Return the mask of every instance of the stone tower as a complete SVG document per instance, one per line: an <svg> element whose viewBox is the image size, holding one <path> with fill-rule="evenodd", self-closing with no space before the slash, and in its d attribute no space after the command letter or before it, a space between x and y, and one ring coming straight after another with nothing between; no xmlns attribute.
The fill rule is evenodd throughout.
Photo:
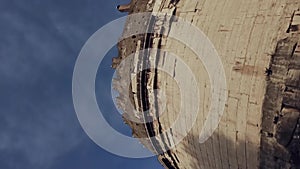
<svg viewBox="0 0 300 169"><path fill-rule="evenodd" d="M148 25L168 22L168 27L159 27L157 31L162 34L154 33L137 34L124 39L118 43L119 56L113 59L113 67L117 68L121 61L130 55L135 55L119 72L114 84L115 88L120 94L118 101L120 107L124 112L124 119L133 130L133 136L140 138L150 138L141 142L152 151L158 153L158 157L165 168L174 169L294 169L300 168L300 42L300 0L132 0L130 4L117 6L119 10L130 14L143 12L160 13L179 17L199 28L209 39L220 57L223 66L226 79L226 101L223 114L217 127L210 138L203 143L199 143L199 134L208 116L209 107L219 105L217 104L212 105L211 91L212 87L205 65L197 57L194 51L187 45L167 36L175 28L181 33L190 35L190 43L195 44L200 43L199 38L191 32L186 32L177 25L175 19L135 20L128 18L124 31L124 35L137 27L151 32L155 28ZM186 98L181 95L182 89L174 79L176 77L183 79L182 86L190 84L188 76L181 76L188 73L175 64L179 61L162 55L166 54L158 51L152 52L153 48L173 52L186 64L195 76L200 98L198 103L199 107L196 118L191 120L189 116L179 124L179 129L187 134L180 143L171 148L173 137L176 137L176 133L164 134L165 131L173 127L172 124L179 115L181 99L186 99L187 107L194 105L193 91L186 89L184 90L192 97ZM172 70L171 75L158 70L144 67L148 64L155 64L165 69ZM127 76L133 77L128 88L122 87L123 79ZM128 107L128 99L136 110L144 111L144 113L134 114ZM192 120L196 120L191 130L187 130L187 126ZM138 123L139 119L143 119L145 123ZM159 140L153 137L160 134ZM142 50L144 55L138 54ZM205 57L210 57L208 52Z"/></svg>

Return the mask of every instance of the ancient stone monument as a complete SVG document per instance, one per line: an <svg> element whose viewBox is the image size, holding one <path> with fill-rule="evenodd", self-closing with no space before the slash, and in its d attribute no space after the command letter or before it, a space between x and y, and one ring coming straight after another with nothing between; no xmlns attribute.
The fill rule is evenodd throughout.
<svg viewBox="0 0 300 169"><path fill-rule="evenodd" d="M136 29L146 30L150 33L131 35L118 43L119 56L113 60L113 67L118 68L122 61L131 55L129 62L122 66L114 82L115 89L120 93L118 100L119 107L124 111L124 120L132 128L134 137L150 139L141 141L146 147L158 154L158 158L165 167L171 169L255 169L259 168L270 169L295 169L300 168L300 45L300 0L132 0L130 4L117 6L119 10L131 14L145 12L166 14L175 18L156 17L133 19L128 18L124 30L124 34ZM176 29L175 35L188 36L190 44L201 44L201 40L192 32L188 32L179 24L176 17L182 18L187 22L196 26L204 33L211 42L219 56L224 70L227 87L219 90L226 90L226 101L224 105L224 111L216 128L211 136L203 142L199 142L199 136L208 117L210 108L221 106L222 100L212 102L211 91L215 91L211 83L208 68L190 47L169 35ZM186 110L195 105L199 105L197 117L185 116L175 127L171 126L179 116L183 100L186 104ZM172 52L182 60L171 57L159 50ZM156 65L163 69L170 70L170 74L146 65ZM195 98L197 93L186 87L189 85L197 88L200 100ZM125 77L132 78L129 87L123 86ZM181 138L180 133L186 134L178 144L174 144L174 138ZM192 84L188 70L194 75L197 85ZM184 63L189 69L181 68L179 62ZM211 53L203 53L203 58L209 58ZM136 111L135 113L127 106L131 104ZM185 97L181 92L185 92L191 97ZM166 22L166 26L156 26ZM187 127L194 121L192 128ZM182 80L178 85L177 78ZM172 130L181 131L177 133Z"/></svg>

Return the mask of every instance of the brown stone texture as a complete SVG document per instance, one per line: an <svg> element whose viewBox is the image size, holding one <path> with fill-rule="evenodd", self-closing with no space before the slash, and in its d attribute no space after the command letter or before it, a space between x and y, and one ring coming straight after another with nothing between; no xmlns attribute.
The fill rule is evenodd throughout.
<svg viewBox="0 0 300 169"><path fill-rule="evenodd" d="M160 154L158 158L165 167L171 169L253 169L257 168L270 169L300 169L300 47L300 0L133 0L126 9L129 13L148 12L160 12L181 17L197 27L205 33L215 47L219 54L225 70L228 96L223 115L218 127L212 136L205 143L199 144L199 134L204 124L211 101L209 76L203 64L189 47L174 39L156 34L149 34L137 35L124 39L118 44L119 50L119 56L113 60L113 67L117 67L122 60L131 54L136 54L140 49L157 48L171 52L179 56L195 75L198 85L200 98L199 103L200 107L195 125L189 132L186 128L187 124L193 120L188 117L180 125L179 130L188 134L183 140L171 150L165 151L172 144L174 135L162 134L159 139L151 139L141 142L149 149ZM114 81L114 87L120 94L118 101L119 106L124 112L124 120L132 128L134 137L144 137L149 138L164 132L170 128L180 113L180 105L181 99L191 99L190 102L194 104L192 98L181 98L180 89L174 77L179 76L183 69L176 67L176 59L161 60L163 53L148 51L146 59L137 54L120 72ZM145 60L167 69L171 68L173 76L157 70L147 70L139 72L145 65ZM147 24L128 19L125 26L124 34L132 29L131 25L139 25L141 29L148 29ZM136 110L150 110L143 114L132 115L125 99L128 94ZM137 76L128 89L122 86L124 76ZM134 119L134 115L154 122L138 123L128 120L128 116ZM172 20L168 28L159 29L162 34L172 30L176 24L176 20ZM199 43L197 37L191 36L191 43ZM154 89L159 89L165 93L164 98ZM158 108L158 104L166 104L164 108ZM266 69L272 70L269 75L265 74ZM162 114L159 118L155 118L158 114ZM185 36L186 32L179 32ZM191 79L185 79L188 83ZM188 91L192 95L193 91Z"/></svg>

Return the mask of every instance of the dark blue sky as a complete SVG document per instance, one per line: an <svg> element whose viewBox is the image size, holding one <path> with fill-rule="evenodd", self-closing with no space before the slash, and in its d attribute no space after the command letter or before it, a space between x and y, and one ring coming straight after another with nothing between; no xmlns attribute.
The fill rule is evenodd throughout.
<svg viewBox="0 0 300 169"><path fill-rule="evenodd" d="M144 159L129 159L116 156L105 151L91 141L83 131L76 117L72 101L72 74L76 59L83 45L92 34L105 24L124 15L115 10L117 4L129 2L122 0L69 0L0 0L0 7L0 125L0 169L121 169L162 169L161 165L157 162L156 157ZM101 65L96 83L99 106L109 122L119 131L128 135L130 134L130 129L124 125L119 115L112 104L110 94L110 80L113 72L110 66L111 57L117 55L116 49L112 49Z"/></svg>

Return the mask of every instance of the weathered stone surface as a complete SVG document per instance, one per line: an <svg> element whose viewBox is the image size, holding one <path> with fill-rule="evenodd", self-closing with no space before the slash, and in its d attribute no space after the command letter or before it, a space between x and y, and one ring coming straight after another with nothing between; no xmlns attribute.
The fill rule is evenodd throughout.
<svg viewBox="0 0 300 169"><path fill-rule="evenodd" d="M298 110L294 109L292 109L284 108L281 112L281 116L279 122L276 127L276 138L278 143L284 146L288 146L288 145L291 141L293 138L294 131L296 128L298 121L299 115L300 117L300 113Z"/></svg>

